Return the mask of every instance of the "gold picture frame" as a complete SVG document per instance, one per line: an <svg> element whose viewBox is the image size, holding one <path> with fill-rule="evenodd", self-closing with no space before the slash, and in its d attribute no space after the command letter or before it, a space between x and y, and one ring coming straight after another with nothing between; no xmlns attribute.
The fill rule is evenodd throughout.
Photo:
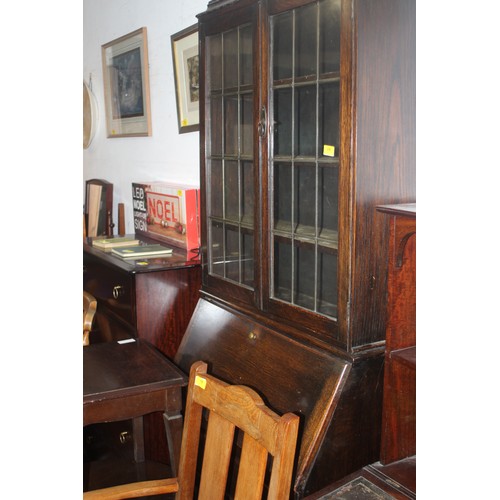
<svg viewBox="0 0 500 500"><path fill-rule="evenodd" d="M151 124L147 38L147 29L143 27L137 30L112 41L102 46L102 56L107 138L141 136L151 136Z"/></svg>
<svg viewBox="0 0 500 500"><path fill-rule="evenodd" d="M199 58L198 35L198 25L195 24L171 36L172 56L174 71L178 125L179 133L185 133L199 130Z"/></svg>

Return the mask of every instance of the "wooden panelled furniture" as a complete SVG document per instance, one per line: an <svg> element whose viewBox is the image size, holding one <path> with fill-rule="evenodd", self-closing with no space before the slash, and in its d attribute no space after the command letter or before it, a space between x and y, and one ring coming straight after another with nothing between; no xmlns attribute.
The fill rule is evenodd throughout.
<svg viewBox="0 0 500 500"><path fill-rule="evenodd" d="M198 299L201 282L201 271L200 262L197 256L180 249L174 249L173 255L165 258L146 259L147 265L140 261L128 262L107 252L92 247L90 237L83 242L83 288L96 298L98 306L94 321L94 330L92 334L92 343L113 341L134 338L147 340L166 356L173 359ZM163 423L160 415L152 415L145 419L146 459L165 463L169 461ZM132 433L131 425L127 424L113 431L117 436L125 432ZM93 432L89 439L95 441L98 433ZM152 242L145 238L140 238L147 242Z"/></svg>
<svg viewBox="0 0 500 500"><path fill-rule="evenodd" d="M98 311L95 319L97 330L95 334L96 341L106 341L137 337L148 340L167 356L173 358L198 300L201 283L201 267L197 255L175 248L172 255L164 258L126 261L109 253L92 247L90 237L83 242L83 287L98 300ZM153 243L146 238L141 237L144 242Z"/></svg>
<svg viewBox="0 0 500 500"><path fill-rule="evenodd" d="M271 500L288 500L295 453L299 420L298 416L290 413L280 417L266 407L258 394L246 387L229 385L207 374L207 364L197 361L191 367L189 380L178 478L133 483L84 493L84 499L112 499L131 498L177 492L176 498L188 500L195 498L222 500L225 496L227 482L232 479L229 474L234 439L239 439L243 443L235 486L235 498L261 499L264 488L264 478L267 468L268 454L271 458L272 465L268 491L265 497ZM208 430L201 446L200 432L204 410L208 413ZM204 450L199 485L196 481L199 450Z"/></svg>
<svg viewBox="0 0 500 500"><path fill-rule="evenodd" d="M385 368L382 430L381 463L386 465L416 454L416 204L389 205L378 208L390 220L389 245L388 304L388 314L386 332Z"/></svg>
<svg viewBox="0 0 500 500"><path fill-rule="evenodd" d="M388 499L394 498L403 500L416 498L416 204L399 204L378 207L379 217L386 219L390 223L386 235L389 245L388 289L384 387L380 459L343 479L310 496L307 500L326 500L330 498Z"/></svg>
<svg viewBox="0 0 500 500"><path fill-rule="evenodd" d="M198 358L207 362L212 373L230 383L246 384L265 396L267 402L277 413L294 412L301 416L299 453L293 479L293 495L299 499L379 459L385 348L388 246L385 234L389 221L376 214L376 205L415 201L415 1L407 0L211 0L205 12L199 15L202 269L202 294L174 361L186 372Z"/></svg>

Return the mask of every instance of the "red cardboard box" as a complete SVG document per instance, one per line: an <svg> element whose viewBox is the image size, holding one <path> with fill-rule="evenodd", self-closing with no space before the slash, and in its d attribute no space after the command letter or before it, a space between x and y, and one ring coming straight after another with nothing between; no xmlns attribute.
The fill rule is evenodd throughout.
<svg viewBox="0 0 500 500"><path fill-rule="evenodd" d="M200 245L199 206L199 188L194 186L176 184L167 182L153 182L149 183L132 183L133 199L134 227L137 235L142 235L168 245L171 245L191 251L199 250Z"/></svg>

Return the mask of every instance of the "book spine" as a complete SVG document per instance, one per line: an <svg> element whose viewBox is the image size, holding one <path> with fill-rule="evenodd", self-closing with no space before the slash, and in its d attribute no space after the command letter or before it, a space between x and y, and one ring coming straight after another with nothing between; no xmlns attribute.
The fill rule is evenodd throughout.
<svg viewBox="0 0 500 500"><path fill-rule="evenodd" d="M143 234L147 235L148 230L147 223L147 199L146 190L148 186L146 184L136 183L132 183L133 216L134 222L134 229L137 234Z"/></svg>

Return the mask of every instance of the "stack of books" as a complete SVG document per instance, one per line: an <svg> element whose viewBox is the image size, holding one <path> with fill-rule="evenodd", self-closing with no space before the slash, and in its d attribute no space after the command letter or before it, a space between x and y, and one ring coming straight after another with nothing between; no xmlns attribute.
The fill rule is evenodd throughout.
<svg viewBox="0 0 500 500"><path fill-rule="evenodd" d="M112 254L120 257L127 260L145 258L168 256L172 254L173 250L172 249L159 244L144 244L140 245L114 248L111 251Z"/></svg>
<svg viewBox="0 0 500 500"><path fill-rule="evenodd" d="M92 246L99 249L104 250L110 250L114 248L123 247L127 247L136 246L140 244L139 240L132 237L120 236L116 237L110 238L105 238L94 239L92 242Z"/></svg>

